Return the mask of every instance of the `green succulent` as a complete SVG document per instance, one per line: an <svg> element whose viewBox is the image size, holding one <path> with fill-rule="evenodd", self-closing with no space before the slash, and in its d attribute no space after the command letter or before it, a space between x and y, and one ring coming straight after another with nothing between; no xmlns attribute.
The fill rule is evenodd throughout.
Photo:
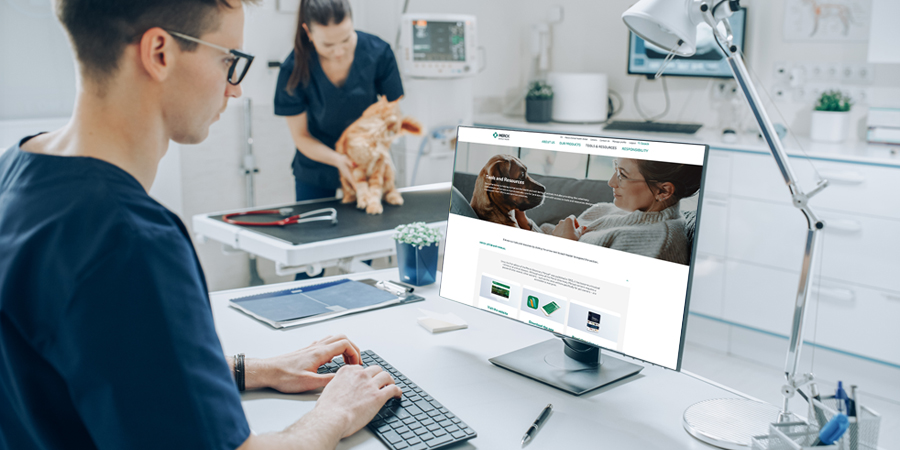
<svg viewBox="0 0 900 450"><path fill-rule="evenodd" d="M832 90L823 93L816 103L815 108L816 111L846 112L850 110L852 105L852 99L840 91Z"/></svg>
<svg viewBox="0 0 900 450"><path fill-rule="evenodd" d="M531 99L553 99L553 91L550 85L543 81L536 81L530 87L526 98Z"/></svg>

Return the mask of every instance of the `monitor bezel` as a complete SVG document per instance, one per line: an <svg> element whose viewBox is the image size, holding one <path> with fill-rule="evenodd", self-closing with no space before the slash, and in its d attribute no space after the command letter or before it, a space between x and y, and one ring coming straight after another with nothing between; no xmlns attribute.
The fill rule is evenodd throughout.
<svg viewBox="0 0 900 450"><path fill-rule="evenodd" d="M626 58L626 70L628 75L635 75L644 76L650 79L654 78L656 72L642 72L632 71L632 45L634 32L628 30L628 47ZM734 79L733 75L712 75L690 74L670 74L665 72L659 76L674 77L701 78L728 79ZM739 50L742 54L746 54L747 40L748 31L746 26L747 22L747 7L743 6L740 8L743 12L742 31L743 29L742 43ZM681 59L690 59L690 57Z"/></svg>
<svg viewBox="0 0 900 450"><path fill-rule="evenodd" d="M587 341L553 332L549 332L557 337L565 339L574 339L580 342L597 348L602 351L615 353L638 361L670 370L681 372L690 304L690 300L693 283L694 270L696 263L698 244L698 231L700 227L709 163L710 145L688 142L665 141L650 139L640 139L647 142L668 143L702 146L704 153L702 167L704 167L701 179L701 184L697 194L698 195L693 244L691 252L691 262L688 266L688 275L677 362L674 369L669 367ZM476 124L472 126L458 126L456 140L458 144L454 152L453 174L455 174L458 155L458 147L460 143L459 133L462 128L502 131L511 131L535 133L544 133L563 134L568 136L602 138L619 139L618 137L554 131L537 130L513 127L495 126L488 126ZM519 323L523 325L545 331L547 330L512 317L491 313L476 306L464 303L445 297L441 293L441 286L438 286L438 295L443 299L464 305L486 313ZM445 234L449 235L449 223ZM453 213L448 210L448 217ZM443 275L440 282L443 283ZM490 224L500 226L504 225Z"/></svg>

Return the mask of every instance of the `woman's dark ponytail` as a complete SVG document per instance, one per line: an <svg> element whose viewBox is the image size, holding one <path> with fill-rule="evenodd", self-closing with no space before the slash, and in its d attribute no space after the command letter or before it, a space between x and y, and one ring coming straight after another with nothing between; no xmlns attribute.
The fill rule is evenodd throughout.
<svg viewBox="0 0 900 450"><path fill-rule="evenodd" d="M674 191L673 196L680 200L680 199L694 195L700 188L702 176L702 166L687 164L683 164L642 160L636 160L639 171L648 184L670 182L674 187Z"/></svg>
<svg viewBox="0 0 900 450"><path fill-rule="evenodd" d="M315 25L326 25L342 23L348 17L352 19L352 11L348 0L302 0L298 13L297 28L294 41L294 67L286 86L288 94L293 95L298 85L306 86L309 80L309 58L313 45L303 27L303 23L310 29Z"/></svg>

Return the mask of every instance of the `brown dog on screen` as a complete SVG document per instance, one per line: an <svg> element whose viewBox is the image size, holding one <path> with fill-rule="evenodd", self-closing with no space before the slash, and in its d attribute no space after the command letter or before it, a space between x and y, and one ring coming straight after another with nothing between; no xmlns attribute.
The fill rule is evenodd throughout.
<svg viewBox="0 0 900 450"><path fill-rule="evenodd" d="M515 210L526 211L542 204L546 188L528 175L526 166L518 158L507 155L496 155L490 159L480 172L477 178L470 205L480 219L489 221L508 226L519 227L514 216Z"/></svg>
<svg viewBox="0 0 900 450"><path fill-rule="evenodd" d="M342 177L343 203L357 202L357 208L365 209L368 214L379 214L383 213L382 198L389 204L402 205L404 200L395 187L395 170L391 157L390 146L402 133L421 135L421 123L409 117L401 117L398 105L399 99L389 103L383 95L378 101L367 108L359 119L352 123L341 135L335 146L337 152L348 156L356 165L352 172L356 186L355 190L352 184Z"/></svg>

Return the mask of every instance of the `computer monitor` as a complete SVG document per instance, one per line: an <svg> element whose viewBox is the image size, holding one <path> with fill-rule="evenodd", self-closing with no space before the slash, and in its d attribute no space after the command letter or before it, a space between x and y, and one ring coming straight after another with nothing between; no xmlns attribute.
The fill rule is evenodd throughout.
<svg viewBox="0 0 900 450"><path fill-rule="evenodd" d="M680 370L708 147L704 145L580 135L558 134L474 127L459 127L440 296L550 332L564 340L554 339L490 359L495 364L579 395L640 371L642 366L615 357L600 358L600 348L675 370ZM568 216L578 218L577 229L574 221L564 222Z"/></svg>
<svg viewBox="0 0 900 450"><path fill-rule="evenodd" d="M724 53L717 44L710 27L705 24L699 24L697 28L697 49L695 55L688 57L675 56L673 60L667 65L663 75L670 76L687 76L721 78L729 78L733 77ZM630 32L627 72L631 74L645 75L652 78L659 70L670 49L662 49L645 41L632 32ZM734 35L734 43L744 52L746 21L746 8L741 8L728 19Z"/></svg>

